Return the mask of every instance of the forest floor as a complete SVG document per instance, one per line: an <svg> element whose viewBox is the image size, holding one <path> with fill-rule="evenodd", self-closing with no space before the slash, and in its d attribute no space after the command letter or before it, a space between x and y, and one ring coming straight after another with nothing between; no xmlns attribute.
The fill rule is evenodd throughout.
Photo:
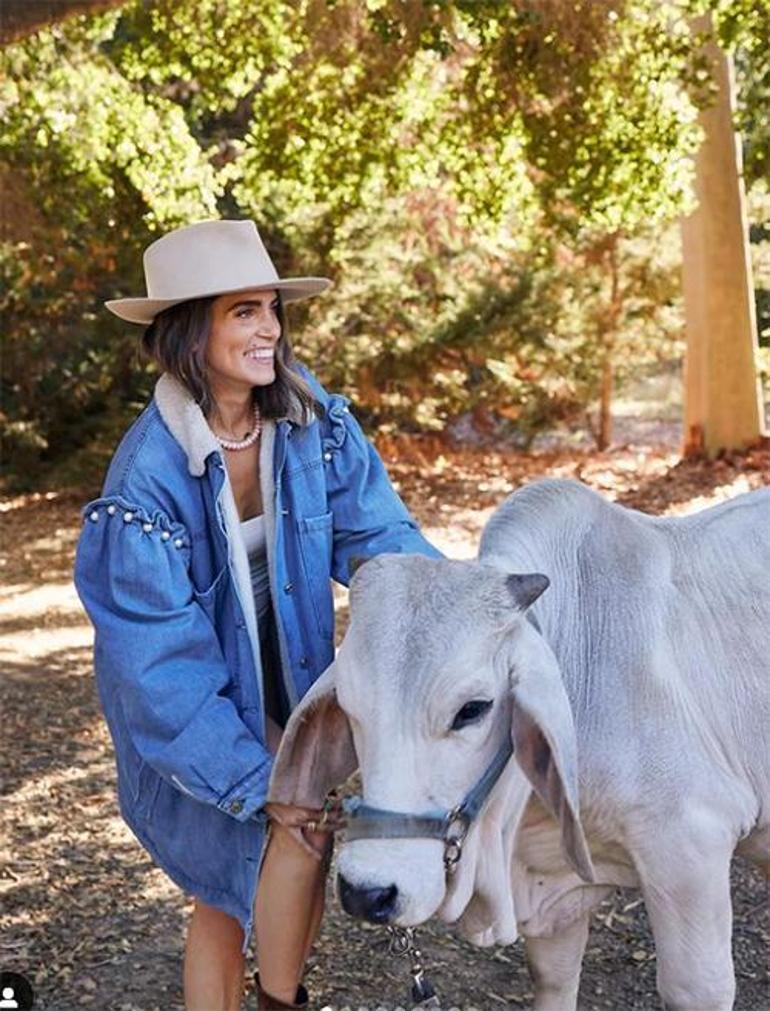
<svg viewBox="0 0 770 1011"><path fill-rule="evenodd" d="M91 675L91 633L70 580L80 507L96 490L13 497L0 501L3 529L3 586L0 592L2 749L0 829L0 968L26 974L37 993L35 1008L56 1011L178 1011L183 1008L181 982L184 929L192 903L155 867L118 816L111 745ZM390 474L430 539L452 557L473 557L480 530L497 504L520 484L539 476L577 477L619 502L655 514L693 512L770 481L770 447L708 464L680 461L670 428L630 432L622 444L604 453L556 444L529 454L446 448L439 440L406 438L381 442ZM406 1007L408 975L405 962L383 950L383 929L363 926L343 915L330 885L327 917L306 980L316 1006L357 1009ZM637 893L625 891L605 902L595 916L584 962L580 1010L647 1011L661 1007L655 993L655 955L645 911ZM431 923L419 933L428 973L448 1007L489 1010L530 1006L532 993L521 944L479 951L457 938L449 927ZM769 1011L770 894L756 870L737 859L733 866L734 954L738 991L736 1011ZM244 1008L257 1008L249 971ZM345 620L345 593L338 594L342 628Z"/></svg>

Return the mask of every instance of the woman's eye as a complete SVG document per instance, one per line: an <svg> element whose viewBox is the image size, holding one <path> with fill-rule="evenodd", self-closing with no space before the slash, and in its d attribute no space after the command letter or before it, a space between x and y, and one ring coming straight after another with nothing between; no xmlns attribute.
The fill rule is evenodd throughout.
<svg viewBox="0 0 770 1011"><path fill-rule="evenodd" d="M251 314L253 310L249 307L244 307L236 312L236 316L239 318L245 318Z"/></svg>
<svg viewBox="0 0 770 1011"><path fill-rule="evenodd" d="M468 725L479 721L491 708L494 703L490 700L472 700L462 706L455 716L451 728L453 730L458 730Z"/></svg>

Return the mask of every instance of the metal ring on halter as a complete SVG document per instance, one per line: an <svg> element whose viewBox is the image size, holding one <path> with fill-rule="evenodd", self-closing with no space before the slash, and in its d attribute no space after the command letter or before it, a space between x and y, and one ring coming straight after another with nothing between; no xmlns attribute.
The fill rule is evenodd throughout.
<svg viewBox="0 0 770 1011"><path fill-rule="evenodd" d="M467 835L470 823L467 816L459 805L449 813L446 820L446 825L444 859L445 868L449 873L453 872L462 855L463 844Z"/></svg>

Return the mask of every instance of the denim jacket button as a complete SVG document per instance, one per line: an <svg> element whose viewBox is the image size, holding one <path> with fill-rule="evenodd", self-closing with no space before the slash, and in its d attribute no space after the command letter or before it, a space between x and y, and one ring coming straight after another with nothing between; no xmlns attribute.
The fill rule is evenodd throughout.
<svg viewBox="0 0 770 1011"><path fill-rule="evenodd" d="M111 504L107 506L107 511L110 516L114 515L116 511L116 506L113 504Z"/></svg>
<svg viewBox="0 0 770 1011"><path fill-rule="evenodd" d="M126 511L123 516L123 518L124 522L129 523L133 520L133 515L130 511Z"/></svg>
<svg viewBox="0 0 770 1011"><path fill-rule="evenodd" d="M94 510L90 513L89 517L91 521L96 522L98 521L99 517L98 511Z"/></svg>
<svg viewBox="0 0 770 1011"><path fill-rule="evenodd" d="M230 803L230 810L234 813L239 813L243 808L243 802L240 800L235 800Z"/></svg>
<svg viewBox="0 0 770 1011"><path fill-rule="evenodd" d="M161 534L161 536L162 540L166 541L170 539L171 535L169 531L164 530Z"/></svg>
<svg viewBox="0 0 770 1011"><path fill-rule="evenodd" d="M293 583L291 582L287 582L284 586L284 592L288 594L292 593L294 588Z"/></svg>
<svg viewBox="0 0 770 1011"><path fill-rule="evenodd" d="M302 656L299 660L299 666L304 669L308 667L308 659L306 656Z"/></svg>
<svg viewBox="0 0 770 1011"><path fill-rule="evenodd" d="M324 460L329 461L331 461L332 457L332 453L328 451L325 451L323 455Z"/></svg>

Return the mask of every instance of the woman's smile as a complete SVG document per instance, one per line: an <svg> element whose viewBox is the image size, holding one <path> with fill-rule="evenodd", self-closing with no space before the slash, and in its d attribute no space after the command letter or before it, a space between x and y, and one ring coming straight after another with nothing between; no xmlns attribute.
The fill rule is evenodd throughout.
<svg viewBox="0 0 770 1011"><path fill-rule="evenodd" d="M271 364L274 360L274 347L260 347L248 349L244 354L247 358L258 363L266 363Z"/></svg>

